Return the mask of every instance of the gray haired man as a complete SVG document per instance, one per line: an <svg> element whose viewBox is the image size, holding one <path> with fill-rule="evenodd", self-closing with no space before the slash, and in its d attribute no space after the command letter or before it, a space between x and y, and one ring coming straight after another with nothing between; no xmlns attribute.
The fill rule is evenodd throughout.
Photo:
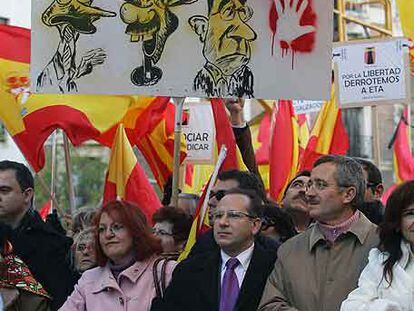
<svg viewBox="0 0 414 311"><path fill-rule="evenodd" d="M305 231L287 241L279 248L278 257L273 271L269 277L259 307L260 311L280 310L287 311L334 311L339 310L341 303L357 285L359 276L367 261L369 250L379 244L375 226L356 208L364 201L365 181L361 165L351 158L340 156L322 156L315 162L307 188L306 195L309 206L309 214L316 222Z"/></svg>

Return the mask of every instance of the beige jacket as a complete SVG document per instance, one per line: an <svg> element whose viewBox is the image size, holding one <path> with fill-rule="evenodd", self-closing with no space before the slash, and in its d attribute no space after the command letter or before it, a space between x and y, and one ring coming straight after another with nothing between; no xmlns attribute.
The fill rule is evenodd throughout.
<svg viewBox="0 0 414 311"><path fill-rule="evenodd" d="M338 311L342 302L352 290L357 287L359 277L361 272L368 262L368 254L371 248L376 247L379 241L376 227L361 213L359 220L353 224L348 232L338 238L334 245L329 246L317 224L313 225L304 232L284 243L279 249L275 267L268 279L258 310L265 311Z"/></svg>

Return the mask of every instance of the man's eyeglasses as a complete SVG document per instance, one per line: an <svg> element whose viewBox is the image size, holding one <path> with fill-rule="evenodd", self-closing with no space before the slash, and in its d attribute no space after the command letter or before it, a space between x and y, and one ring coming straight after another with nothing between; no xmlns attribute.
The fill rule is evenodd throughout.
<svg viewBox="0 0 414 311"><path fill-rule="evenodd" d="M173 236L173 234L164 230L160 229L158 229L152 228L152 233L157 236Z"/></svg>
<svg viewBox="0 0 414 311"><path fill-rule="evenodd" d="M226 192L225 190L219 190L217 191L210 191L209 198L210 199L214 198L215 197L217 201L219 201L225 196Z"/></svg>
<svg viewBox="0 0 414 311"><path fill-rule="evenodd" d="M222 211L217 211L213 213L213 220L216 221L220 220L222 217L226 215L226 217L228 220L232 220L236 221L246 217L252 219L258 218L247 213L239 211L231 210L226 212Z"/></svg>
<svg viewBox="0 0 414 311"><path fill-rule="evenodd" d="M253 9L248 6L244 6L237 8L233 5L228 7L221 11L213 14L211 15L220 14L222 19L228 21L234 20L237 14L243 22L248 22L246 21L250 20L253 15Z"/></svg>
<svg viewBox="0 0 414 311"><path fill-rule="evenodd" d="M263 217L262 219L262 223L261 230L266 230L271 227L275 227L276 225L275 221L267 217Z"/></svg>

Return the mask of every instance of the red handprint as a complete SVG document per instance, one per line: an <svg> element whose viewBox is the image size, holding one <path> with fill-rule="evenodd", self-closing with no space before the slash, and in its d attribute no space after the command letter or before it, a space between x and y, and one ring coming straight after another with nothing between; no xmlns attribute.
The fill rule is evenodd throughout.
<svg viewBox="0 0 414 311"><path fill-rule="evenodd" d="M275 38L279 43L280 47L282 50L282 57L288 54L289 50L291 50L292 56L292 70L294 66L294 58L295 52L299 52L308 53L313 51L316 31L316 15L313 9L311 0L273 0L269 16L269 23L272 33L272 56L275 42Z"/></svg>

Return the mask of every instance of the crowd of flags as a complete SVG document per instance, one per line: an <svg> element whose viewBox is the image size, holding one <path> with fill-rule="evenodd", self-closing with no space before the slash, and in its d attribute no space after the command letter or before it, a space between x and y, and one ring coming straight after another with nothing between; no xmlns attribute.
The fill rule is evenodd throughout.
<svg viewBox="0 0 414 311"><path fill-rule="evenodd" d="M63 95L31 94L29 77L30 53L30 29L0 25L0 111L0 119L34 170L39 172L45 164L44 142L56 128L62 129L75 147L90 139L112 149L105 185L104 201L116 198L122 198L137 202L149 218L161 204L143 169L134 154L133 147L137 147L145 158L161 190L173 172L174 127L175 107L169 97L81 95ZM271 197L279 203L289 181L300 171L311 168L313 163L322 154L346 154L349 147L349 139L342 121L341 110L335 100L336 96L332 90L331 100L325 102L310 132L306 115L295 115L292 100L281 100L265 104L265 111L260 120L251 126L256 159L265 187ZM223 144L227 149L227 155L219 170L246 169L239 150L222 100L212 98L211 103L216 129L216 158ZM397 184L414 177L414 160L411 153L409 119L408 110L405 110L397 127L393 144L395 178ZM215 166L186 164L183 192L201 193ZM408 1L398 0L403 31L409 38L414 38L414 22L409 14ZM204 219L200 219L201 205L196 218L195 235L202 226ZM182 140L180 158L185 159L185 142ZM411 50L411 59L414 65L414 51Z"/></svg>

